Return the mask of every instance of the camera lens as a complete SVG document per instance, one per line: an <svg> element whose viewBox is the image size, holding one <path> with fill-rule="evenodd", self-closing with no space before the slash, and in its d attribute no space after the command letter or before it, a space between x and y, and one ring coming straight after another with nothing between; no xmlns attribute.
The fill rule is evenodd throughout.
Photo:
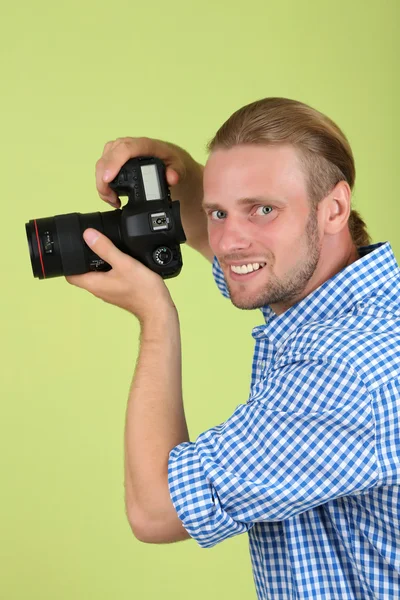
<svg viewBox="0 0 400 600"><path fill-rule="evenodd" d="M89 248L83 238L83 232L89 227L93 227L108 237L117 247L121 248L121 237L120 228L121 210L83 214L79 213L73 213L38 219L29 221L25 226L29 249L32 269L34 277L41 279L86 273L90 271L108 271L112 268Z"/></svg>

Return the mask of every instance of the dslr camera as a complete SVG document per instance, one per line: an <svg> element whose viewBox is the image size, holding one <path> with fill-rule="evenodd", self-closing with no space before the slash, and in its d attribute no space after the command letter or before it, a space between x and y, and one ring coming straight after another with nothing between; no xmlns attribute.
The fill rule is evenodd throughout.
<svg viewBox="0 0 400 600"><path fill-rule="evenodd" d="M120 196L128 196L128 203L122 208L104 212L64 214L46 218L34 219L25 224L33 273L34 277L41 279L87 273L91 271L109 271L112 267L92 251L83 238L83 232L89 227L96 229L109 238L118 249L136 259L165 279L177 276L180 272L183 264L180 247L186 240L180 217L180 201L172 201L166 177L166 167L160 159L151 156L128 159L109 186Z"/></svg>

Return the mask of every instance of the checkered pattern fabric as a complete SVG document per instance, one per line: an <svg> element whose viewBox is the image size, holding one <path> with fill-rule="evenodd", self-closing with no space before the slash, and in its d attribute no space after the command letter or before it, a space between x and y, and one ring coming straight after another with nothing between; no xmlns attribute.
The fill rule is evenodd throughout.
<svg viewBox="0 0 400 600"><path fill-rule="evenodd" d="M183 443L173 448L169 455L168 480L171 499L185 528L201 547L207 548L241 533L248 533L255 586L259 599L288 600L393 600L400 597L400 272L389 242L359 248L360 258L330 279L304 299L277 317L267 305L261 309L265 323L252 329L255 345L249 398L223 423L199 435L196 441ZM218 287L225 296L229 295L220 265L214 258L213 271Z"/></svg>

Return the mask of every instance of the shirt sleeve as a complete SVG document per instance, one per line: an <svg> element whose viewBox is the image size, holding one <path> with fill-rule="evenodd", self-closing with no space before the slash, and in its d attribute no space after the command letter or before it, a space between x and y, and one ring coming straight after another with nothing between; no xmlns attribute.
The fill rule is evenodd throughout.
<svg viewBox="0 0 400 600"><path fill-rule="evenodd" d="M223 296L230 299L230 296L224 275L218 259L215 256L212 265L212 271L216 284Z"/></svg>
<svg viewBox="0 0 400 600"><path fill-rule="evenodd" d="M232 416L223 423L200 434L195 442L184 442L171 450L168 465L168 482L171 499L179 517L188 533L203 548L211 547L227 538L249 531L256 522L282 521L338 497L358 494L376 485L378 478L378 464L376 454L374 419L369 395L363 383L350 367L321 360L309 364L291 365L286 372L271 382L265 381L264 397L238 406Z"/></svg>

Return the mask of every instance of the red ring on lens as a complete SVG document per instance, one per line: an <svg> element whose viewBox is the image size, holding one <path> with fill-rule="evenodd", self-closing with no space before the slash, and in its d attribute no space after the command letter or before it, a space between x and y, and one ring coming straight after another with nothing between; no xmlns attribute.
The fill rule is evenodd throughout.
<svg viewBox="0 0 400 600"><path fill-rule="evenodd" d="M37 223L35 219L34 221L36 233L37 243L39 252L39 256L42 268L43 277L46 278L45 273L44 265L42 255L39 237L37 225Z"/></svg>

